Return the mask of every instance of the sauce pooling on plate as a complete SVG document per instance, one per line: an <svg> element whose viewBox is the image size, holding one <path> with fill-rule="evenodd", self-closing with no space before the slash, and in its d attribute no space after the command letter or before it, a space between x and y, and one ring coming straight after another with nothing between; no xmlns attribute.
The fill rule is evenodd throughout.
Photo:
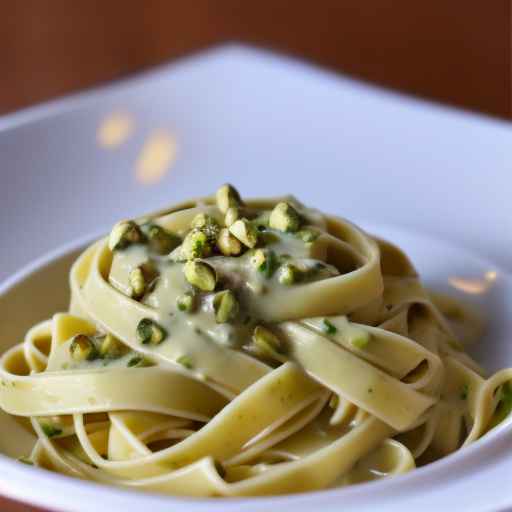
<svg viewBox="0 0 512 512"><path fill-rule="evenodd" d="M118 222L110 234L87 249L72 267L70 309L30 329L24 341L4 354L1 361L0 405L8 413L29 419L35 443L25 462L82 478L144 490L195 496L245 496L293 493L347 485L402 473L444 456L472 442L508 417L512 408L512 371L506 368L487 379L482 369L466 353L463 347L481 335L479 316L451 298L427 292L408 258L394 245L369 235L347 221L305 207L293 197L244 201L231 185L223 185L213 197L200 199L139 219Z"/></svg>

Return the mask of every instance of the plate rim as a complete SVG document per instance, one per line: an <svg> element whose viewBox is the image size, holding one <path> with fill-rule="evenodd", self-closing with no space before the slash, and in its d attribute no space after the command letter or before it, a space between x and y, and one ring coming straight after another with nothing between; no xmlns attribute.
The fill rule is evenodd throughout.
<svg viewBox="0 0 512 512"><path fill-rule="evenodd" d="M266 47L236 40L231 40L209 46L134 72L120 78L116 78L72 92L0 115L0 136L5 132L63 114L69 114L86 107L98 98L120 93L145 81L157 80L164 77L170 72L187 66L200 64L205 61L242 54L243 58L261 59L269 61L276 61L290 69L315 75L331 82L336 81L354 89L390 101L399 101L411 108L420 108L446 115L469 119L480 124L489 124L496 127L510 127L509 121L486 113L459 107L439 101L369 81L363 78L343 73L278 49L270 49Z"/></svg>

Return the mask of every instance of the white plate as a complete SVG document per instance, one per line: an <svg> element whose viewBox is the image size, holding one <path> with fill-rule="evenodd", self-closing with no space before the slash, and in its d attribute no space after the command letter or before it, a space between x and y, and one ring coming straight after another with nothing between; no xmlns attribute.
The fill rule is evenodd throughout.
<svg viewBox="0 0 512 512"><path fill-rule="evenodd" d="M510 204L512 147L510 128L505 124L391 94L273 55L237 46L217 49L126 82L0 119L0 236L0 281L43 253L98 228L105 229L116 220L149 211L184 198L213 192L220 182L233 181L246 196L292 191L306 203L347 217L367 227L377 224L392 224L437 237L487 258L506 270L512 269L512 213ZM346 490L244 503L244 510L263 510L276 506L292 506L297 510L359 509L400 510L456 504L466 510L495 510L512 504L512 495L493 490L512 469L512 456L506 457L512 438L510 428L493 433L488 439L435 465L397 479ZM512 305L511 285L497 267L444 244L385 228L378 231L404 244L430 282L446 288L448 277L485 280L486 272L498 272L486 294L474 296L492 312L492 350L485 350L485 362L492 368L512 363L512 355L506 342L512 331L506 312ZM183 510L183 501L133 494L74 481L37 471L0 458L0 492L36 503L71 510L100 510L122 506L128 511L150 506L154 510ZM190 505L187 510L239 510L240 502L219 502ZM31 314L22 320L33 321L45 313L36 304L52 309L52 302L41 296L31 297ZM13 343L11 324L25 328L3 309L0 338ZM152 139L154 161L141 172L141 153ZM106 148L117 137L126 141ZM167 159L168 167L155 165Z"/></svg>

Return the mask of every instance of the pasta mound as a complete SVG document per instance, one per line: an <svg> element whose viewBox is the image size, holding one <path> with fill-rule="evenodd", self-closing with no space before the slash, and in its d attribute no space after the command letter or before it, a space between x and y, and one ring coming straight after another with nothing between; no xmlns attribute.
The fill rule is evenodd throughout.
<svg viewBox="0 0 512 512"><path fill-rule="evenodd" d="M0 405L8 413L29 419L35 442L27 462L55 471L99 482L174 495L207 496L250 496L295 493L348 485L402 473L445 456L473 442L507 417L512 409L512 370L505 369L488 378L463 348L482 334L481 320L470 309L449 298L426 291L409 259L394 245L371 236L345 220L308 209L292 197L243 201L232 186L223 186L214 197L202 198L138 220L118 223L109 237L90 245L71 268L71 307L30 329L24 341L6 352L1 359Z"/></svg>

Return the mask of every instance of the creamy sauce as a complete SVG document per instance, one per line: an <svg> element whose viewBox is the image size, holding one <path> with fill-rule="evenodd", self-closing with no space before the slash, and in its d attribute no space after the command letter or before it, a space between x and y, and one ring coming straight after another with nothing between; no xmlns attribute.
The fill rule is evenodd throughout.
<svg viewBox="0 0 512 512"><path fill-rule="evenodd" d="M203 364L205 343L213 342L225 347L240 349L251 342L251 334L257 323L266 321L264 311L270 300L279 303L283 291L288 287L278 282L279 266L287 263L295 266L304 272L303 282L310 282L338 275L338 270L321 259L326 256L325 241L320 237L313 242L306 243L296 234L267 229L260 234L261 244L272 253L276 263L271 276L258 269L252 261L254 251L248 251L237 257L214 255L204 260L214 268L217 275L216 291L209 293L200 292L188 283L183 272L184 263L151 255L146 245L134 245L114 253L109 279L113 286L129 297L132 293L129 278L131 271L150 260L157 267L158 275L153 290L142 298L141 302L160 312L161 323L169 335L163 344L155 349L159 354L163 353L173 361L187 355L191 368L207 378L209 373L207 366L212 362ZM216 322L213 302L214 294L223 289L229 289L235 292L240 305L240 311L235 321L220 324ZM178 299L186 293L193 294L196 304L194 312L179 311ZM100 363L92 362L94 366Z"/></svg>

